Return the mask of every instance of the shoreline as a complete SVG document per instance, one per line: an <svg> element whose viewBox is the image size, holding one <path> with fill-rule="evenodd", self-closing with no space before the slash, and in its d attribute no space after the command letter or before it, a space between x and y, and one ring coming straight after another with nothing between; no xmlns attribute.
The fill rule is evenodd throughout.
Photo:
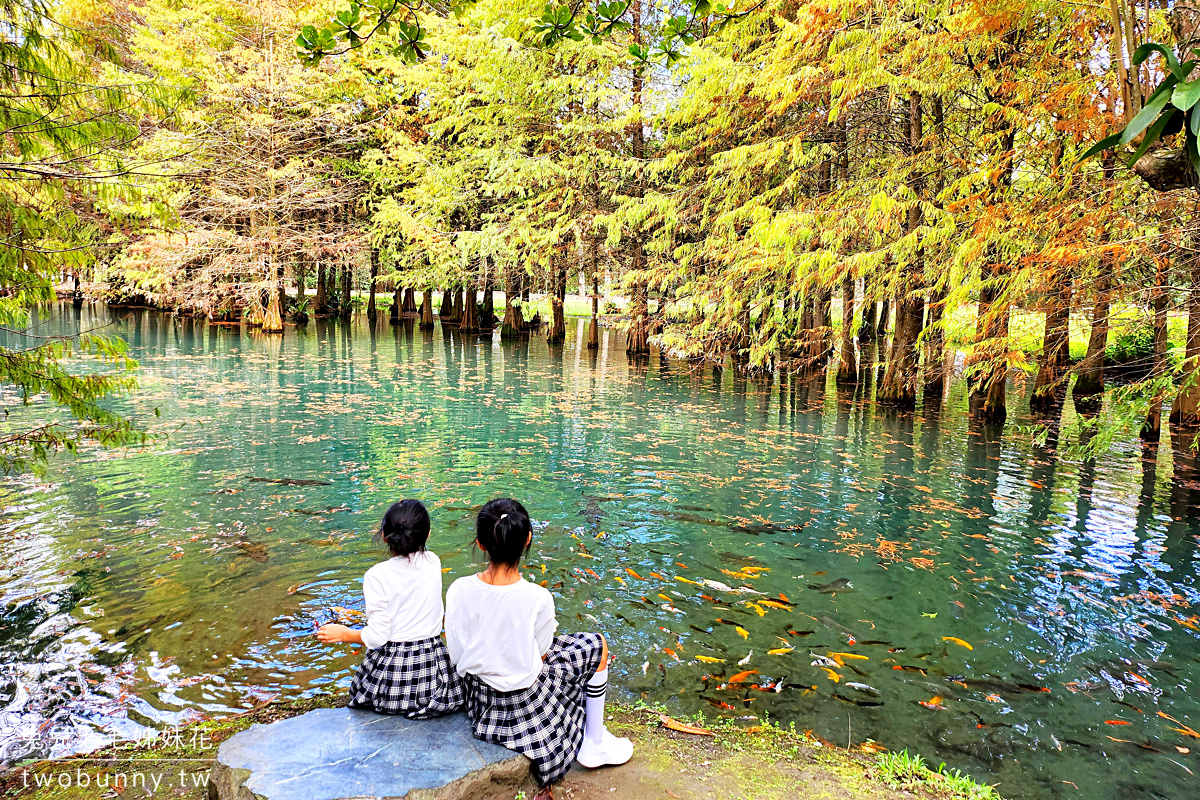
<svg viewBox="0 0 1200 800"><path fill-rule="evenodd" d="M556 791L559 796L580 800L605 797L669 797L681 800L736 796L750 800L839 797L848 800L896 800L915 797L933 800L1001 800L994 790L951 771L931 771L919 758L887 752L870 742L847 751L805 732L764 723L747 726L736 720L671 720L660 706L609 704L609 725L616 733L635 739L635 758L625 766L591 771L575 767ZM221 742L254 724L267 724L318 709L345 705L345 693L288 701L272 701L233 716L198 721L169 732L150 742L122 742L85 755L19 764L0 774L0 797L27 800L82 800L125 793L125 788L134 788L140 797L209 800L208 774ZM702 735L667 727L667 722L701 726ZM532 793L521 789L509 792L515 800Z"/></svg>

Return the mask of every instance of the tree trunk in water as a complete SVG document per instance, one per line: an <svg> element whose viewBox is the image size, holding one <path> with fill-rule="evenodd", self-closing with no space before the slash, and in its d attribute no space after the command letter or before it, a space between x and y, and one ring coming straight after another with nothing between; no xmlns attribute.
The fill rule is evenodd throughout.
<svg viewBox="0 0 1200 800"><path fill-rule="evenodd" d="M815 371L823 370L827 364L830 347L830 336L832 328L831 315L832 289L826 288L821 290L814 299L812 322L812 328L809 341L810 346L809 357L810 368Z"/></svg>
<svg viewBox="0 0 1200 800"><path fill-rule="evenodd" d="M351 317L352 303L352 267L348 264L344 264L342 270L342 281L340 313L342 318L347 319Z"/></svg>
<svg viewBox="0 0 1200 800"><path fill-rule="evenodd" d="M566 268L556 267L554 273L553 291L551 296L552 314L552 320L547 341L551 344L561 344L566 339L564 308L566 287Z"/></svg>
<svg viewBox="0 0 1200 800"><path fill-rule="evenodd" d="M648 333L648 305L647 290L645 285L639 284L633 288L631 307L631 323L627 340L627 355L649 354ZM639 244L636 249L641 249Z"/></svg>
<svg viewBox="0 0 1200 800"><path fill-rule="evenodd" d="M490 256L489 265L485 275L483 291L482 310L479 321L479 327L481 331L492 331L495 326L495 301L494 294L495 290L494 279L490 267Z"/></svg>
<svg viewBox="0 0 1200 800"><path fill-rule="evenodd" d="M510 339L519 337L524 331L525 325L522 312L515 302L519 297L520 291L520 284L519 277L515 275L508 275L505 292L505 311L501 329L501 339Z"/></svg>
<svg viewBox="0 0 1200 800"><path fill-rule="evenodd" d="M424 330L431 330L434 326L434 319L432 298L433 290L428 288L423 291L423 295L421 311L420 328Z"/></svg>
<svg viewBox="0 0 1200 800"><path fill-rule="evenodd" d="M1008 341L1011 308L1002 290L1005 267L996 252L989 252L987 261L981 269L982 284L979 293L975 346L969 359L969 411L975 424L1003 424L1007 415L1005 391L1008 369ZM1012 182L1015 133L1010 121L1000 115L996 115L999 121L996 138L1000 167L990 173L986 204L992 206L1003 202ZM1006 60L1007 52L996 57Z"/></svg>
<svg viewBox="0 0 1200 800"><path fill-rule="evenodd" d="M1089 340L1086 355L1079 368L1077 378L1072 391L1077 405L1082 402L1094 409L1098 404L1097 396L1102 394L1104 389L1104 365L1109 325L1109 310L1111 295L1111 275L1108 264L1104 264L1096 285Z"/></svg>
<svg viewBox="0 0 1200 800"><path fill-rule="evenodd" d="M986 285L980 290L975 349L968 361L968 366L977 366L969 379L969 413L981 422L1002 425L1007 415L1005 393L1007 374L1007 338L1009 330L1009 306L998 302L998 291L991 285ZM988 265L984 267L986 281L995 279L994 267Z"/></svg>
<svg viewBox="0 0 1200 800"><path fill-rule="evenodd" d="M469 291L464 290L460 297L461 308L460 331L464 333L477 333L479 329L478 312L476 302L476 290L473 283Z"/></svg>
<svg viewBox="0 0 1200 800"><path fill-rule="evenodd" d="M881 302L879 316L874 331L876 338L882 338L886 337L890 322L889 318L890 302L886 299Z"/></svg>
<svg viewBox="0 0 1200 800"><path fill-rule="evenodd" d="M389 322L392 324L399 324L401 315L402 303L402 290L398 282L393 288L393 294L391 306L389 314Z"/></svg>
<svg viewBox="0 0 1200 800"><path fill-rule="evenodd" d="M377 315L376 290L376 283L378 275L379 261L378 252L377 248L372 247L370 251L370 262L369 285L368 290L369 294L367 308L367 317L370 322L375 322Z"/></svg>
<svg viewBox="0 0 1200 800"><path fill-rule="evenodd" d="M839 385L852 385L858 383L858 365L854 337L854 330L853 325L855 313L855 282L852 275L847 274L843 280L842 339L839 367L836 380Z"/></svg>
<svg viewBox="0 0 1200 800"><path fill-rule="evenodd" d="M930 293L927 313L924 357L925 362L924 396L929 399L942 397L945 391L945 335L942 322L946 297L942 290L936 289Z"/></svg>
<svg viewBox="0 0 1200 800"><path fill-rule="evenodd" d="M1180 386L1180 390L1173 404L1169 422L1183 428L1193 428L1200 425L1200 260L1195 260L1190 273L1190 286L1187 303L1188 309L1188 325L1185 352L1184 374Z"/></svg>
<svg viewBox="0 0 1200 800"><path fill-rule="evenodd" d="M460 324L465 316L466 296L466 291L464 287L459 287L454 296L454 321ZM473 304L475 300L475 292L471 291L471 303Z"/></svg>
<svg viewBox="0 0 1200 800"><path fill-rule="evenodd" d="M924 269L922 249L918 246L910 262L904 265L905 280L893 304L895 311L895 332L883 381L877 391L877 402L908 409L915 407L918 389L920 352L918 344L924 317L923 273ZM909 98L909 111L907 123L908 155L913 160L920 154L923 138L923 124L920 94L913 92ZM906 234L914 234L919 228L922 217L920 206L914 205L907 210L905 225ZM910 187L918 198L923 194L923 182L915 168L909 180Z"/></svg>
<svg viewBox="0 0 1200 800"><path fill-rule="evenodd" d="M636 173L630 193L633 197L642 197L641 174L641 164L644 158L644 130L641 110L644 79L640 68L634 68L631 75L632 103L637 110L636 118L630 126L631 152L634 161ZM634 287L631 308L631 323L627 341L627 355L649 354L648 287L642 282ZM632 38L637 46L643 45L642 14L642 0L633 0L630 4L632 11ZM641 230L633 234L631 261L631 270L640 271L645 268L645 257Z"/></svg>
<svg viewBox="0 0 1200 800"><path fill-rule="evenodd" d="M598 320L599 312L599 281L595 266L595 260L593 256L593 270L592 274L593 278L592 315L591 319L589 323L587 347L590 350L595 350L599 348L599 324Z"/></svg>
<svg viewBox="0 0 1200 800"><path fill-rule="evenodd" d="M893 301L895 312L894 332L883 379L877 390L877 402L902 408L915 408L919 378L919 356L918 341L924 314L924 301L920 293L910 293L907 297L902 296Z"/></svg>
<svg viewBox="0 0 1200 800"><path fill-rule="evenodd" d="M307 266L309 266L302 255L297 264L295 275L295 281L297 300L298 305L302 305L306 297Z"/></svg>
<svg viewBox="0 0 1200 800"><path fill-rule="evenodd" d="M444 324L450 324L453 320L454 309L453 302L453 292L449 289L443 289L439 314L439 320Z"/></svg>
<svg viewBox="0 0 1200 800"><path fill-rule="evenodd" d="M314 311L317 316L326 316L328 311L327 267L325 263L321 262L318 267L316 290L314 305Z"/></svg>
<svg viewBox="0 0 1200 800"><path fill-rule="evenodd" d="M877 323L877 302L869 299L870 291L864 279L864 299L863 310L858 333L860 343L874 341Z"/></svg>
<svg viewBox="0 0 1200 800"><path fill-rule="evenodd" d="M262 330L264 333L283 334L282 307L282 303L280 299L281 292L277 290L269 293L270 297L267 303L262 323Z"/></svg>
<svg viewBox="0 0 1200 800"><path fill-rule="evenodd" d="M1168 278L1169 260L1166 256L1161 255L1156 258L1156 278L1152 301L1154 312L1154 323L1153 362L1150 376L1151 380L1166 374L1167 366ZM1141 438L1148 442L1158 443L1161 435L1161 423L1163 399L1162 392L1157 392L1153 400L1141 430Z"/></svg>
<svg viewBox="0 0 1200 800"><path fill-rule="evenodd" d="M1064 399L1069 362L1069 329L1072 286L1070 277L1062 276L1056 289L1050 296L1045 320L1042 358L1030 403L1031 411L1042 413L1052 411L1060 407Z"/></svg>
<svg viewBox="0 0 1200 800"><path fill-rule="evenodd" d="M418 313L418 308L415 301L415 291L412 287L404 289L401 309L401 313L407 315L412 315ZM399 300L399 290L397 296Z"/></svg>

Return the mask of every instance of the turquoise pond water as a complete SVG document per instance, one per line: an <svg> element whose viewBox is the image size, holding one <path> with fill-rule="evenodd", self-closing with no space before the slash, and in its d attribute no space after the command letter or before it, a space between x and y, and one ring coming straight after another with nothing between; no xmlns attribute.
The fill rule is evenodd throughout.
<svg viewBox="0 0 1200 800"><path fill-rule="evenodd" d="M475 509L499 494L522 499L538 523L527 574L554 590L562 630L602 629L619 658L610 681L620 699L661 702L675 713L771 718L843 746L871 740L960 768L1014 798L1195 798L1200 741L1174 729L1200 728L1197 528L1189 507L1195 486L1171 482L1169 447L1147 462L1137 441L1121 442L1093 465L1053 460L1012 423L1003 437L968 429L963 385L955 382L942 410L898 416L820 380L746 379L659 358L630 364L618 332L606 332L601 351L589 353L574 319L564 347L463 338L450 329L312 323L274 338L143 311L62 308L37 322L40 334L95 328L125 338L141 364L139 393L119 403L160 437L145 449L54 457L46 479L12 478L2 488L0 588L0 751L5 759L75 752L208 714L347 685L358 658L348 648L321 646L311 634L320 621L355 618L362 572L384 556L370 534L387 504L410 495L428 503L448 581L479 568L469 548ZM324 486L255 481L250 478L328 481Z"/></svg>

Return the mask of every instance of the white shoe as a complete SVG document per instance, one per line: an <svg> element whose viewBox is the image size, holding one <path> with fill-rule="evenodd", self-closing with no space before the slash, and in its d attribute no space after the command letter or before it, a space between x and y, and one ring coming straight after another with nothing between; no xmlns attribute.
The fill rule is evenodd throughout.
<svg viewBox="0 0 1200 800"><path fill-rule="evenodd" d="M627 738L616 737L605 728L600 743L593 741L585 735L583 743L577 755L576 761L585 767L592 769L609 765L618 765L626 763L631 757L633 752L633 743Z"/></svg>

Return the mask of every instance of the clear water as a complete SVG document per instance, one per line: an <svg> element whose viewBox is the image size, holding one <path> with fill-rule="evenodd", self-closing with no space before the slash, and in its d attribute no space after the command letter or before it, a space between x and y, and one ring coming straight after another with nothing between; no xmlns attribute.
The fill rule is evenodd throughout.
<svg viewBox="0 0 1200 800"><path fill-rule="evenodd" d="M745 379L661 359L630 365L618 334L607 332L601 352L588 352L574 321L564 347L460 338L456 331L313 323L280 339L140 311L59 309L39 322L39 334L97 327L125 338L142 365L140 393L121 404L162 438L144 449L54 458L48 479L13 478L2 487L0 589L0 741L5 759L68 753L194 717L347 685L359 656L311 637L316 624L361 607L360 575L383 555L370 534L386 504L407 495L425 499L434 519L433 545L454 578L478 568L469 549L474 509L491 497L510 494L526 503L539 524L528 572L554 590L562 629L603 629L620 658L611 681L624 698L663 702L674 711L789 721L839 746L872 739L891 749L907 748L996 784L1007 797L1193 797L1200 742L1171 728L1200 728L1196 534L1189 485L1170 482L1170 450L1147 464L1133 441L1086 466L1055 461L1010 427L1003 439L968 430L962 384L955 384L941 413L886 413L821 381ZM329 486L252 482L249 477L329 481ZM830 652L865 656L812 665Z"/></svg>

